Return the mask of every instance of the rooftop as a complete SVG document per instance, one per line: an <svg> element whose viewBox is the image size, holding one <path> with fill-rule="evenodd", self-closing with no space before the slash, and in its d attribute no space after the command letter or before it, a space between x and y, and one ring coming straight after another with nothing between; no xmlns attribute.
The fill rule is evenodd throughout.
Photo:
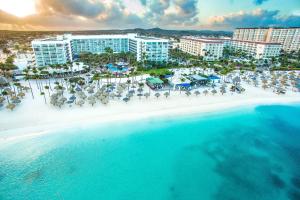
<svg viewBox="0 0 300 200"><path fill-rule="evenodd" d="M150 83L151 84L163 84L164 83L161 79L153 77L148 77L150 78L146 78L146 81Z"/></svg>

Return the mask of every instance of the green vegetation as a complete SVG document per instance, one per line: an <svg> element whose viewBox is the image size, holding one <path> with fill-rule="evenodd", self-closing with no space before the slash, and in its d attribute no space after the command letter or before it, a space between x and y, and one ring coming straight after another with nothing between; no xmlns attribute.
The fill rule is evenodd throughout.
<svg viewBox="0 0 300 200"><path fill-rule="evenodd" d="M153 69L145 69L141 70L141 69L136 72L139 72L141 74L150 74L152 76L159 76L170 75L174 73L172 72L168 69L164 68L155 68Z"/></svg>
<svg viewBox="0 0 300 200"><path fill-rule="evenodd" d="M1 74L6 77L10 77L12 75L11 72L13 70L17 69L17 66L14 65L14 56L10 56L6 59L5 63L0 63L0 74Z"/></svg>

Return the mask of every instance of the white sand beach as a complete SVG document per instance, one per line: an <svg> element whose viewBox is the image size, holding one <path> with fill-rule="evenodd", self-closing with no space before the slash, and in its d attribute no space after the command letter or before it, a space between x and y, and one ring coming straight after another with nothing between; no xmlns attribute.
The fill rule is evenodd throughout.
<svg viewBox="0 0 300 200"><path fill-rule="evenodd" d="M284 95L280 95L273 93L271 89L264 90L259 87L255 87L251 85L242 84L247 91L241 94L228 92L223 95L219 93L215 95L209 94L205 96L202 92L199 96L193 94L187 98L184 92L175 91L171 91L171 95L167 98L162 95L158 98L154 97L154 91L147 100L144 96L140 99L136 95L130 102L126 103L121 100L111 100L108 105L98 103L93 106L86 103L81 107L74 105L70 108L67 104L63 108L58 108L51 105L49 103L45 104L43 96L38 95L36 91L34 101L29 92L19 106L13 111L6 110L1 110L0 115L0 140L4 141L35 136L40 134L44 134L53 130L77 126L81 127L92 124L98 124L117 120L119 121L134 120L159 116L175 116L188 114L203 113L226 110L244 106L249 106L273 104L279 104L300 103L300 93L289 91ZM32 90L37 90L34 85Z"/></svg>

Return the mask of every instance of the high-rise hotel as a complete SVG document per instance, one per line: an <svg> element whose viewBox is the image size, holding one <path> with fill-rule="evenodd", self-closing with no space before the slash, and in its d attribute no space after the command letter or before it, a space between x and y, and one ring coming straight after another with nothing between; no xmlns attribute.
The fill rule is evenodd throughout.
<svg viewBox="0 0 300 200"><path fill-rule="evenodd" d="M223 55L224 41L222 40L211 38L205 38L186 36L187 37L182 37L180 40L179 48L183 51L192 55L197 56L202 56L204 60L210 61L220 59Z"/></svg>
<svg viewBox="0 0 300 200"><path fill-rule="evenodd" d="M168 61L168 40L159 38L138 36L137 34L109 35L77 35L65 34L52 38L44 39L40 39L32 41L32 47L35 55L36 65L38 67L51 65L56 64L63 64L77 59L82 52L89 52L97 54L105 53L105 48L110 47L114 53L127 52L131 52L136 54L137 62L145 59L149 61L159 62Z"/></svg>
<svg viewBox="0 0 300 200"><path fill-rule="evenodd" d="M292 27L288 28L238 28L234 31L233 40L248 41L254 42L275 43L279 43L282 45L282 49L285 51L289 52L294 51L299 51L300 47L300 27Z"/></svg>

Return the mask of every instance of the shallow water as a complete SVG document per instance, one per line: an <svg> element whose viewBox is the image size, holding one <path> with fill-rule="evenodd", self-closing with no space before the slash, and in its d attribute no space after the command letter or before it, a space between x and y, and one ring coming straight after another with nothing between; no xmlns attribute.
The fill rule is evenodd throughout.
<svg viewBox="0 0 300 200"><path fill-rule="evenodd" d="M250 108L224 113L215 113L211 115L165 118L122 123L116 123L87 128L74 128L9 144L1 144L0 151L0 199L34 200L55 199L74 200L87 199L124 200L143 199L150 200L200 200L244 200L295 200L300 198L300 106L261 106L254 109Z"/></svg>

